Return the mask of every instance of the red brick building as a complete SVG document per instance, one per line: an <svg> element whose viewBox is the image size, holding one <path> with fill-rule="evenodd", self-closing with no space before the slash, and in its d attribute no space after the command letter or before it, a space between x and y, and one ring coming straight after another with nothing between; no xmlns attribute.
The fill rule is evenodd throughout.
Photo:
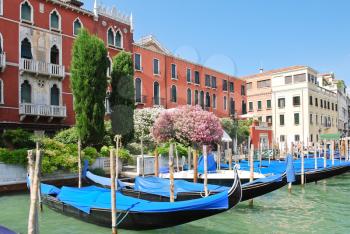
<svg viewBox="0 0 350 234"><path fill-rule="evenodd" d="M205 109L214 113L220 117L227 117L237 115L237 117L246 111L246 97L245 82L237 78L180 58L173 55L165 48L152 36L143 37L139 42L134 43L134 54L136 101L139 107L147 107L160 105L166 108L172 108L178 105L200 105Z"/></svg>
<svg viewBox="0 0 350 234"><path fill-rule="evenodd" d="M70 69L72 45L79 28L83 27L88 29L91 33L98 35L106 44L110 59L122 50L132 52L133 33L131 17L125 16L113 9L109 10L96 5L93 12L83 9L79 0L0 0L0 114L0 129L23 127L27 129L37 130L54 131L74 124L73 97L70 88Z"/></svg>
<svg viewBox="0 0 350 234"><path fill-rule="evenodd" d="M133 31L132 16L125 16L113 8L109 9L95 5L93 11L88 11L82 7L82 2L77 0L0 0L0 132L5 129L22 127L31 130L50 132L74 125L73 97L70 87L70 72L71 54L73 42L80 28L84 27L104 41L107 47L110 61L119 52L123 50L134 53L135 63L135 76L136 100L139 108L161 105L167 108L189 104L193 105L200 104L206 109L221 117L236 114L240 115L246 110L245 82L239 79L185 60L174 56L157 42L153 37L144 38L140 43L133 43ZM111 71L106 71L109 76Z"/></svg>

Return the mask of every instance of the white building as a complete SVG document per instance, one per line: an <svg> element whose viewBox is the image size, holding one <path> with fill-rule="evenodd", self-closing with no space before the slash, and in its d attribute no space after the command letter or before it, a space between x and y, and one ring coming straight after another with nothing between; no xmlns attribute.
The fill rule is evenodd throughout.
<svg viewBox="0 0 350 234"><path fill-rule="evenodd" d="M320 86L331 91L337 95L338 113L338 131L344 136L348 136L349 132L349 127L348 123L349 119L348 106L348 99L346 91L346 87L345 83L341 80L336 79L334 74L332 73L329 73L325 74L320 74L318 77L318 81Z"/></svg>
<svg viewBox="0 0 350 234"><path fill-rule="evenodd" d="M311 68L306 66L299 66L289 70L284 70L271 75L272 101L273 137L275 142L279 143L282 149L286 142L290 146L292 142L303 142L305 146L309 142L319 142L321 134L326 134L337 133L338 113L337 95L330 91L319 86L317 80L317 72Z"/></svg>

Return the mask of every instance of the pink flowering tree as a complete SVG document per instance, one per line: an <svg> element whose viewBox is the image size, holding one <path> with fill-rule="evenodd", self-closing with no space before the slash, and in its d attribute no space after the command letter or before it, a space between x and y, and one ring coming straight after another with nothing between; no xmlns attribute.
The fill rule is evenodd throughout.
<svg viewBox="0 0 350 234"><path fill-rule="evenodd" d="M205 111L199 106L184 106L165 111L159 116L154 125L153 130L153 135L157 142L163 142L173 140L188 145L211 145L220 142L223 132L220 121L213 113Z"/></svg>

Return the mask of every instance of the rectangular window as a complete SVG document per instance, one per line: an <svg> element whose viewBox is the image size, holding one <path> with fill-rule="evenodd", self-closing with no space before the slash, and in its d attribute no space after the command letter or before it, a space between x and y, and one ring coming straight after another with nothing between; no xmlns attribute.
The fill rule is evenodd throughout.
<svg viewBox="0 0 350 234"><path fill-rule="evenodd" d="M230 92L232 92L233 94L234 90L234 83L233 82L229 82L229 86Z"/></svg>
<svg viewBox="0 0 350 234"><path fill-rule="evenodd" d="M280 142L285 142L285 135L280 135Z"/></svg>
<svg viewBox="0 0 350 234"><path fill-rule="evenodd" d="M223 80L223 91L228 91L228 81L227 80Z"/></svg>
<svg viewBox="0 0 350 234"><path fill-rule="evenodd" d="M266 103L267 109L271 109L271 100L267 100Z"/></svg>
<svg viewBox="0 0 350 234"><path fill-rule="evenodd" d="M136 53L135 54L135 59L134 57L135 61L135 70L140 71L141 71L141 55Z"/></svg>
<svg viewBox="0 0 350 234"><path fill-rule="evenodd" d="M206 73L205 78L205 85L206 87L210 87L211 86L210 83L211 83L210 80L211 79L210 75L207 75Z"/></svg>
<svg viewBox="0 0 350 234"><path fill-rule="evenodd" d="M224 110L227 110L227 98L225 95L223 99Z"/></svg>
<svg viewBox="0 0 350 234"><path fill-rule="evenodd" d="M252 112L253 110L253 102L249 102L249 111Z"/></svg>
<svg viewBox="0 0 350 234"><path fill-rule="evenodd" d="M280 115L279 117L281 118L279 118L280 122L280 126L284 126L285 124L285 122L284 115Z"/></svg>
<svg viewBox="0 0 350 234"><path fill-rule="evenodd" d="M245 96L245 85L241 85L241 95L244 96Z"/></svg>
<svg viewBox="0 0 350 234"><path fill-rule="evenodd" d="M323 102L321 98L320 101L320 107L323 108Z"/></svg>
<svg viewBox="0 0 350 234"><path fill-rule="evenodd" d="M300 96L294 96L293 99L293 106L300 106Z"/></svg>
<svg viewBox="0 0 350 234"><path fill-rule="evenodd" d="M338 111L338 107L336 103L335 106L335 111Z"/></svg>
<svg viewBox="0 0 350 234"><path fill-rule="evenodd" d="M292 76L286 76L285 79L285 84L291 84L292 82Z"/></svg>
<svg viewBox="0 0 350 234"><path fill-rule="evenodd" d="M330 102L328 100L327 105L327 109L330 110Z"/></svg>
<svg viewBox="0 0 350 234"><path fill-rule="evenodd" d="M299 117L299 113L294 113L294 123L295 125L299 125L300 123Z"/></svg>
<svg viewBox="0 0 350 234"><path fill-rule="evenodd" d="M315 118L315 122L317 126L318 124L318 115L316 113Z"/></svg>
<svg viewBox="0 0 350 234"><path fill-rule="evenodd" d="M270 124L272 123L272 116L266 116L266 122Z"/></svg>
<svg viewBox="0 0 350 234"><path fill-rule="evenodd" d="M177 69L176 64L171 64L171 78L173 79L177 79Z"/></svg>
<svg viewBox="0 0 350 234"><path fill-rule="evenodd" d="M305 82L306 80L306 74L304 73L302 74L294 75L294 83L296 83Z"/></svg>
<svg viewBox="0 0 350 234"><path fill-rule="evenodd" d="M328 101L324 100L324 109L328 108L327 107L327 102Z"/></svg>
<svg viewBox="0 0 350 234"><path fill-rule="evenodd" d="M154 75L159 75L160 74L159 67L159 60L157 59L153 59L153 71Z"/></svg>
<svg viewBox="0 0 350 234"><path fill-rule="evenodd" d="M192 73L190 68L187 68L186 79L188 83L191 83L192 80L191 75Z"/></svg>
<svg viewBox="0 0 350 234"><path fill-rule="evenodd" d="M257 103L258 107L258 111L261 111L262 109L262 101L258 101Z"/></svg>
<svg viewBox="0 0 350 234"><path fill-rule="evenodd" d="M310 114L310 125L314 124L313 123L313 116L314 115Z"/></svg>
<svg viewBox="0 0 350 234"><path fill-rule="evenodd" d="M257 88L264 88L271 87L271 80L269 79L267 80L262 80L257 82Z"/></svg>
<svg viewBox="0 0 350 234"><path fill-rule="evenodd" d="M300 140L300 136L299 135L295 135L295 142L299 142Z"/></svg>
<svg viewBox="0 0 350 234"><path fill-rule="evenodd" d="M309 96L309 105L311 105L312 107L313 103L313 97L311 96Z"/></svg>
<svg viewBox="0 0 350 234"><path fill-rule="evenodd" d="M213 88L217 88L216 79L216 77L212 76L211 79L211 87Z"/></svg>
<svg viewBox="0 0 350 234"><path fill-rule="evenodd" d="M279 98L278 101L278 108L285 108L285 98Z"/></svg>
<svg viewBox="0 0 350 234"><path fill-rule="evenodd" d="M332 108L331 108L334 112L334 103L332 103Z"/></svg>
<svg viewBox="0 0 350 234"><path fill-rule="evenodd" d="M310 141L313 142L313 134L311 134L310 137Z"/></svg>
<svg viewBox="0 0 350 234"><path fill-rule="evenodd" d="M315 106L318 107L318 100L319 99L315 98Z"/></svg>
<svg viewBox="0 0 350 234"><path fill-rule="evenodd" d="M200 75L199 71L195 71L195 84L200 84Z"/></svg>
<svg viewBox="0 0 350 234"><path fill-rule="evenodd" d="M252 82L250 82L246 84L247 91L248 90L252 89Z"/></svg>

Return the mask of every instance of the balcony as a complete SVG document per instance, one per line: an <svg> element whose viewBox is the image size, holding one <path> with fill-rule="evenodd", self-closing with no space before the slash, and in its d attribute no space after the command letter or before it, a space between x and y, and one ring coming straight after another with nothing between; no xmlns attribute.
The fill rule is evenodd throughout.
<svg viewBox="0 0 350 234"><path fill-rule="evenodd" d="M54 118L66 118L67 115L65 106L41 105L43 104L20 103L19 113L21 117L21 121L27 116L35 116L37 121L40 117L49 117L49 123Z"/></svg>
<svg viewBox="0 0 350 234"><path fill-rule="evenodd" d="M147 96L138 96L140 97L135 97L135 104L138 105L143 105L147 103Z"/></svg>
<svg viewBox="0 0 350 234"><path fill-rule="evenodd" d="M161 106L165 107L165 98L155 97L153 97L152 100L153 105L156 106Z"/></svg>
<svg viewBox="0 0 350 234"><path fill-rule="evenodd" d="M6 53L1 52L0 55L0 71L3 72L6 66Z"/></svg>
<svg viewBox="0 0 350 234"><path fill-rule="evenodd" d="M37 75L46 75L51 77L55 77L64 78L65 74L65 70L64 66L55 64L48 63L40 61L36 61L34 60L21 58L20 61L20 69L22 72L26 72L33 73Z"/></svg>

